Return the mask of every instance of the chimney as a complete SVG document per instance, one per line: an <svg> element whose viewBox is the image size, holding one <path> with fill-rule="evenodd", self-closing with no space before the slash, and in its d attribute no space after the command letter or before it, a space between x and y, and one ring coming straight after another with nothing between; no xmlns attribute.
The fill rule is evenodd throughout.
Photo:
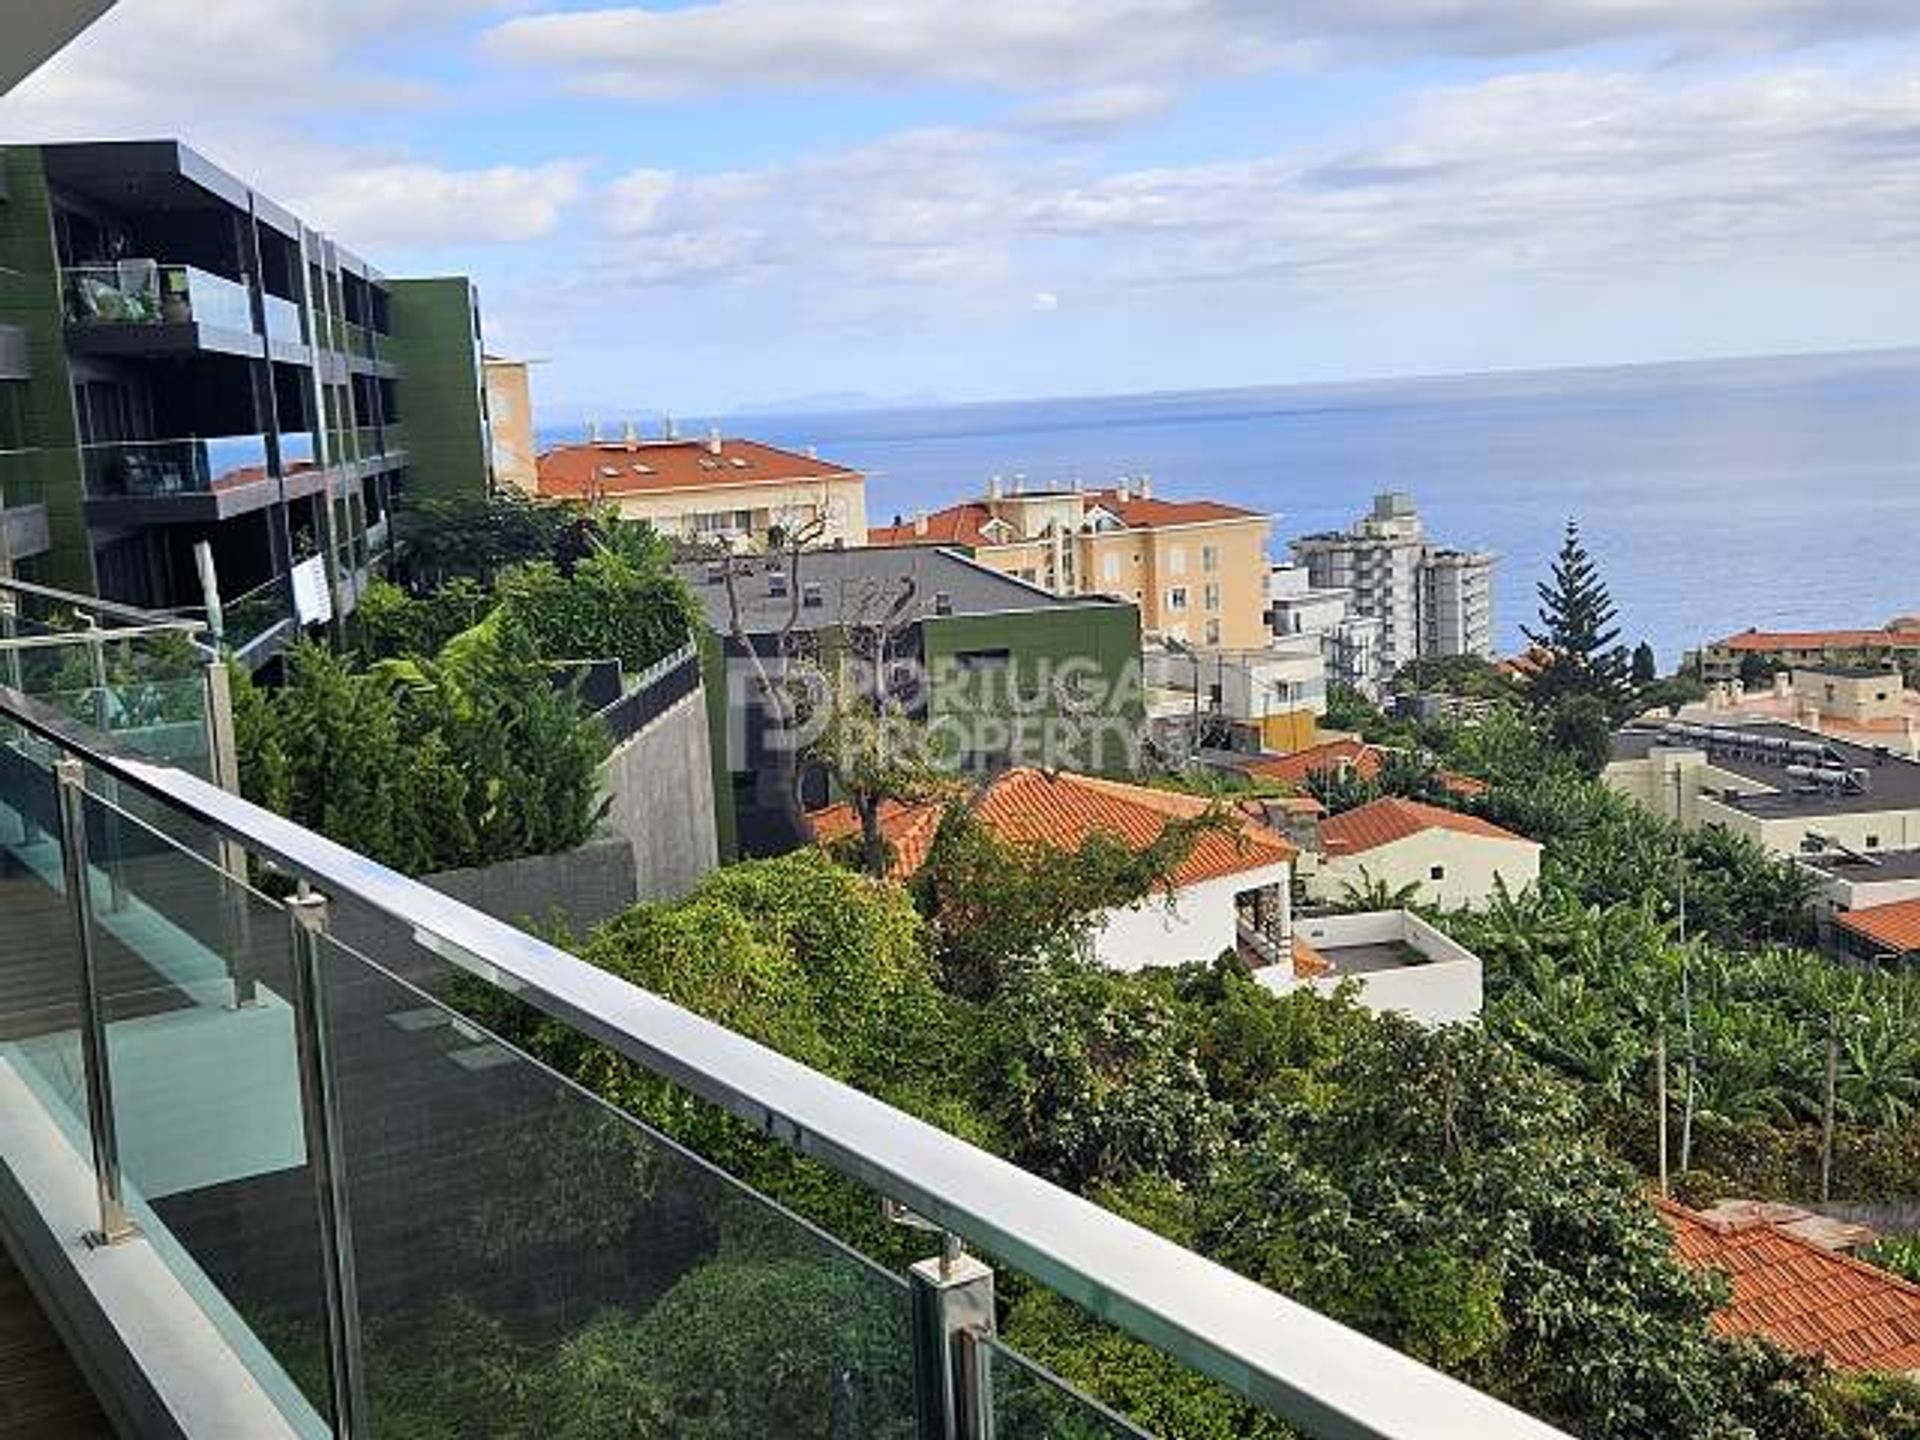
<svg viewBox="0 0 1920 1440"><path fill-rule="evenodd" d="M629 450L636 449L638 442L637 429L632 421L627 421L623 427L623 441Z"/></svg>
<svg viewBox="0 0 1920 1440"><path fill-rule="evenodd" d="M590 417L587 423L587 439L590 444L598 443L600 439L600 429L598 420L594 417Z"/></svg>
<svg viewBox="0 0 1920 1440"><path fill-rule="evenodd" d="M1002 477L996 474L991 477L988 483L987 499L996 501L1003 498L1005 492L1004 483Z"/></svg>
<svg viewBox="0 0 1920 1440"><path fill-rule="evenodd" d="M722 452L722 438L720 429L716 426L709 429L706 445L708 453L718 457Z"/></svg>
<svg viewBox="0 0 1920 1440"><path fill-rule="evenodd" d="M663 435L666 440L673 441L678 438L677 425L673 415L669 412L663 415Z"/></svg>
<svg viewBox="0 0 1920 1440"><path fill-rule="evenodd" d="M1117 481L1115 487L1115 494L1119 503L1126 504L1131 498L1131 482L1129 477L1122 475Z"/></svg>
<svg viewBox="0 0 1920 1440"><path fill-rule="evenodd" d="M922 510L914 512L913 523L913 528L915 536L924 536L928 533L929 525L928 513Z"/></svg>
<svg viewBox="0 0 1920 1440"><path fill-rule="evenodd" d="M1138 493L1140 498L1144 500L1149 500L1153 498L1152 479L1149 474L1142 474L1139 479Z"/></svg>

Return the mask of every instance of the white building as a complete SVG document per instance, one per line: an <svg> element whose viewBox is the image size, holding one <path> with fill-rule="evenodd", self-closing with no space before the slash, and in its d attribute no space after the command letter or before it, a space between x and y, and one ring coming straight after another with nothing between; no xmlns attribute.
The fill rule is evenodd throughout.
<svg viewBox="0 0 1920 1440"><path fill-rule="evenodd" d="M1293 964L1269 966L1255 971L1256 982L1279 996L1304 987L1329 996L1349 982L1358 986L1358 1002L1376 1013L1403 1013L1432 1026L1477 1019L1483 1003L1483 966L1479 957L1419 917L1401 909L1350 915L1302 917L1296 921Z"/></svg>
<svg viewBox="0 0 1920 1440"><path fill-rule="evenodd" d="M1306 567L1312 588L1348 590L1353 596L1353 613L1381 621L1381 663L1389 674L1416 659L1467 654L1493 659L1492 590L1496 557L1489 552L1461 550L1436 545L1427 538L1423 523L1409 495L1394 493L1376 497L1372 512L1346 531L1306 536L1291 542L1297 558Z"/></svg>
<svg viewBox="0 0 1920 1440"><path fill-rule="evenodd" d="M1241 815L1231 830L1203 830L1171 877L1172 889L1103 916L1086 937L1090 956L1111 968L1127 971L1215 959L1237 950L1251 965L1264 964L1289 951L1292 943L1291 876L1297 849L1265 824ZM976 818L1004 841L1075 850L1094 835L1104 835L1137 848L1150 846L1172 822L1199 818L1211 809L1210 801L1085 775L1018 767L998 773L971 801ZM903 880L923 864L946 807L936 800L917 804L889 804L882 813L881 827L892 849L892 875ZM814 833L820 844L836 845L858 836L861 826L844 802L812 813Z"/></svg>
<svg viewBox="0 0 1920 1440"><path fill-rule="evenodd" d="M1143 647L1143 675L1149 719L1159 732L1191 728L1194 715L1200 716L1203 741L1211 748L1290 751L1317 739L1319 718L1326 713L1328 677L1322 650L1310 640L1253 651L1203 650L1148 644Z"/></svg>
<svg viewBox="0 0 1920 1440"><path fill-rule="evenodd" d="M1394 892L1406 891L1409 902L1438 909L1482 908L1493 898L1500 883L1516 895L1538 882L1542 845L1473 816L1397 797L1387 797L1322 821L1319 856L1304 868L1308 896L1322 902L1338 902L1351 890L1364 891L1376 883Z"/></svg>
<svg viewBox="0 0 1920 1440"><path fill-rule="evenodd" d="M1280 645L1310 641L1319 644L1329 682L1354 688L1370 698L1378 698L1386 677L1382 661L1383 621L1353 612L1354 596L1347 590L1315 587L1305 565L1290 563L1270 566L1267 591L1269 623Z"/></svg>

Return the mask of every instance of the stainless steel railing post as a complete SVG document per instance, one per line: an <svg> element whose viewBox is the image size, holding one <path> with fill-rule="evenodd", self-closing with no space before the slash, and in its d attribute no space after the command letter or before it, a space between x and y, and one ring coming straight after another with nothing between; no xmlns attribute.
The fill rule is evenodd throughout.
<svg viewBox="0 0 1920 1440"><path fill-rule="evenodd" d="M914 1264L909 1271L917 1440L993 1440L990 1368L984 1344L995 1332L994 1271L979 1260L962 1252L957 1236L945 1235L942 1256Z"/></svg>
<svg viewBox="0 0 1920 1440"><path fill-rule="evenodd" d="M293 994L304 1133L310 1173L314 1179L324 1275L331 1412L335 1440L356 1440L371 1433L365 1396L364 1351L353 1246L343 1166L343 1146L326 1019L326 1001L320 974L327 901L302 886L287 902L291 930Z"/></svg>
<svg viewBox="0 0 1920 1440"><path fill-rule="evenodd" d="M91 881L85 806L85 767L78 759L66 758L55 761L65 890L75 934L79 976L79 1022L90 1136L100 1215L100 1229L88 1241L98 1244L117 1244L136 1233L126 1211L119 1156L103 998L100 988L90 892Z"/></svg>

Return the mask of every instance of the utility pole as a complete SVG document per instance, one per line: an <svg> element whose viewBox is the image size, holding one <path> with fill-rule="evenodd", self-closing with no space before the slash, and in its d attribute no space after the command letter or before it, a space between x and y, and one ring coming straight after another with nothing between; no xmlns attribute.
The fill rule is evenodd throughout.
<svg viewBox="0 0 1920 1440"><path fill-rule="evenodd" d="M1835 1122L1838 1058L1838 1026L1837 1015L1829 1013L1825 1061L1819 1194L1821 1203L1827 1203L1831 1197L1831 1177Z"/></svg>
<svg viewBox="0 0 1920 1440"><path fill-rule="evenodd" d="M1664 1198L1670 1195L1670 1182L1668 1160L1667 1044L1663 1025L1655 1034L1655 1052L1658 1155L1658 1179L1660 1194Z"/></svg>

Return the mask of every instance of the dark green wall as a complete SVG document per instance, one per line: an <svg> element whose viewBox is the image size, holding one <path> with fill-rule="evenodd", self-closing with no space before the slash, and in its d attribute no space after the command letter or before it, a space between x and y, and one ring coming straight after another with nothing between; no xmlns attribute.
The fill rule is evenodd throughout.
<svg viewBox="0 0 1920 1440"><path fill-rule="evenodd" d="M933 688L929 698L929 722L957 734L976 728L982 719L1006 719L1018 728L1016 761L1116 775L1130 774L1137 763L1137 744L1144 725L1138 610L1129 604L1048 605L1024 612L928 618L922 622L925 663ZM1000 650L1009 651L1008 679L1014 692L1011 698L998 686L960 677L951 664L959 653ZM1069 713L1059 702L1059 688L1048 676L1071 682L1074 692L1085 696L1090 708ZM1050 721L1055 724L1053 748L1033 749Z"/></svg>
<svg viewBox="0 0 1920 1440"><path fill-rule="evenodd" d="M30 372L23 408L27 443L40 449L33 461L47 509L53 550L37 562L37 573L45 582L86 593L93 589L92 559L84 512L84 493L64 336L64 312L47 189L39 149L27 145L0 148L0 166L7 198L0 200L0 321L20 327L27 336Z"/></svg>
<svg viewBox="0 0 1920 1440"><path fill-rule="evenodd" d="M465 277L389 280L391 334L382 347L398 368L397 399L406 437L408 493L418 499L485 495L490 488L489 444L483 409L483 380L475 321L477 306L474 288Z"/></svg>

